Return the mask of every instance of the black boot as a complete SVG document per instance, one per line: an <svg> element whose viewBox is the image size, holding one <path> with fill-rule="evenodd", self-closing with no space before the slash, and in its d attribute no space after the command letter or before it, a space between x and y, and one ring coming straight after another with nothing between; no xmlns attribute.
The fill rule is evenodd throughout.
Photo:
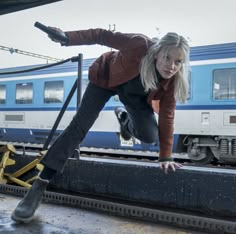
<svg viewBox="0 0 236 234"><path fill-rule="evenodd" d="M132 136L127 129L126 125L128 120L128 114L126 110L124 109L126 108L120 107L116 107L114 111L119 122L120 126L120 133L123 139L125 140L129 140L133 137Z"/></svg>
<svg viewBox="0 0 236 234"><path fill-rule="evenodd" d="M40 204L44 193L49 182L49 181L38 178L33 184L32 186L23 199L18 205L13 212L11 216L12 220L19 222L27 223L31 221L36 210Z"/></svg>

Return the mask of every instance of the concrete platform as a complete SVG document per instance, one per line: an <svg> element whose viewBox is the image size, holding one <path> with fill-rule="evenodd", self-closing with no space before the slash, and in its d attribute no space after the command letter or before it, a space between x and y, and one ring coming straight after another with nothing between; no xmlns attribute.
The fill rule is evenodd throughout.
<svg viewBox="0 0 236 234"><path fill-rule="evenodd" d="M122 160L110 160L106 159L81 157L80 160L73 159L69 159L66 164L63 174L58 174L52 181L49 188L89 194L94 194L117 199L123 199L129 201L133 201L154 207L164 207L197 212L214 217L221 216L225 218L235 218L236 214L236 171L219 168L213 168L193 167L185 166L174 173L172 172L166 175L159 168L159 163L142 162ZM18 167L23 165L28 161L33 160L26 156L19 159ZM8 168L14 172L15 168Z"/></svg>
<svg viewBox="0 0 236 234"><path fill-rule="evenodd" d="M179 228L167 227L167 226L127 219L90 211L74 208L48 204L43 203L36 212L35 219L29 224L18 224L10 219L10 215L20 200L20 198L15 197L3 194L0 194L0 233L5 234L17 233L18 234L158 234L200 234L200 232L189 231Z"/></svg>

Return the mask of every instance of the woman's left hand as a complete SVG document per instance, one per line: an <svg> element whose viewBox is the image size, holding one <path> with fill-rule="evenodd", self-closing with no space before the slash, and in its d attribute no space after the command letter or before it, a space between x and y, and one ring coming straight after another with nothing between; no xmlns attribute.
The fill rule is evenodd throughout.
<svg viewBox="0 0 236 234"><path fill-rule="evenodd" d="M169 169L173 171L174 172L177 170L175 169L181 168L183 165L182 164L171 161L166 161L164 162L159 162L160 168L162 170L164 170L165 174L168 174L168 171Z"/></svg>

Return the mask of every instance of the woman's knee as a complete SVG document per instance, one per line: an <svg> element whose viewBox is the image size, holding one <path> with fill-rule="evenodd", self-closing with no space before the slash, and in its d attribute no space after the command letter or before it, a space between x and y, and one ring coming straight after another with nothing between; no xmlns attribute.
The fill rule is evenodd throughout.
<svg viewBox="0 0 236 234"><path fill-rule="evenodd" d="M145 143L152 144L157 142L158 140L158 130L152 131L146 131L140 130L142 131L136 131L135 137L136 137L140 140Z"/></svg>

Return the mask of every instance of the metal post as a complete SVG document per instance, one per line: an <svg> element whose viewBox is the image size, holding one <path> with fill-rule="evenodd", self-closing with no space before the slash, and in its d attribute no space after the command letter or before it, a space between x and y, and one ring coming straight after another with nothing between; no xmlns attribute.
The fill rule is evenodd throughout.
<svg viewBox="0 0 236 234"><path fill-rule="evenodd" d="M82 69L83 63L82 65L83 60L83 56L84 55L80 54L78 56L78 71L77 86L77 109L79 108L81 100L82 94L82 79L83 75L82 73Z"/></svg>
<svg viewBox="0 0 236 234"><path fill-rule="evenodd" d="M78 67L77 88L77 110L79 109L81 101L82 95L82 77L83 79L82 68L83 56L82 54L78 54ZM79 144L74 155L75 158L79 159L80 153L80 146Z"/></svg>

